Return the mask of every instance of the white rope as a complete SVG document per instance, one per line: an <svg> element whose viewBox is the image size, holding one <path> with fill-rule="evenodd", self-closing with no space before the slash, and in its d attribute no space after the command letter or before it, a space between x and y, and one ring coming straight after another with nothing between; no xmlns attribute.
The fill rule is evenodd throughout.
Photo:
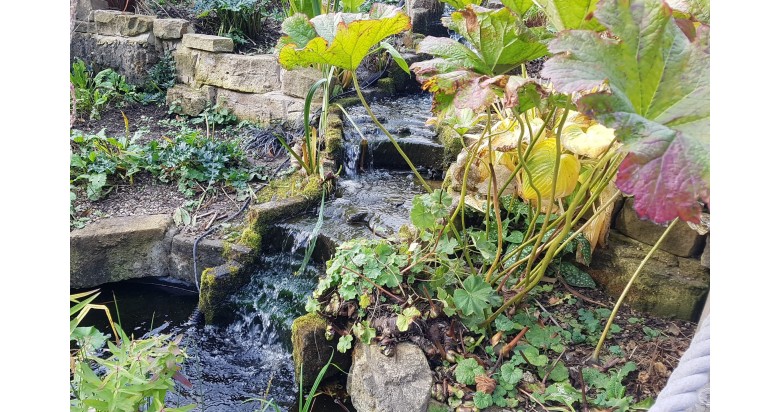
<svg viewBox="0 0 780 412"><path fill-rule="evenodd" d="M648 412L692 412L709 411L710 354L710 319L708 315L702 322L688 349L681 358L679 364L672 373L665 387L659 395L654 405Z"/></svg>

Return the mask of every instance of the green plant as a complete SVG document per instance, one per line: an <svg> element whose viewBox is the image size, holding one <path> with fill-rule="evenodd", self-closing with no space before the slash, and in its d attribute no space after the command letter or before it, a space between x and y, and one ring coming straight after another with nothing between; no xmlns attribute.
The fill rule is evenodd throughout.
<svg viewBox="0 0 780 412"><path fill-rule="evenodd" d="M197 0L194 5L193 11L200 20L213 15L217 22L217 31L218 35L231 37L239 43L251 40L257 42L265 31L264 25L266 20L271 13L270 4L267 0Z"/></svg>
<svg viewBox="0 0 780 412"><path fill-rule="evenodd" d="M93 76L92 71L82 59L76 59L71 67L70 81L73 86L75 116L88 114L90 119L99 119L101 113L110 103L136 99L135 88L127 83L125 77L120 75L111 69L104 69Z"/></svg>
<svg viewBox="0 0 780 412"><path fill-rule="evenodd" d="M115 138L105 136L105 129L94 135L85 134L78 130L71 130L71 160L70 164L71 184L84 182L86 186L86 194L90 200L95 201L109 193L112 187L108 178L116 177L122 180L128 180L132 183L133 175L142 169L141 160L141 148L134 143L136 136Z"/></svg>
<svg viewBox="0 0 780 412"><path fill-rule="evenodd" d="M167 90L175 85L176 75L175 63L171 52L166 52L155 65L153 65L149 71L144 87L144 92L139 94L138 101L144 104L155 102L160 103L165 101Z"/></svg>
<svg viewBox="0 0 780 412"><path fill-rule="evenodd" d="M226 107L218 105L209 105L196 117L191 120L192 124L204 124L210 127L223 126L237 123L238 120L236 116Z"/></svg>
<svg viewBox="0 0 780 412"><path fill-rule="evenodd" d="M82 411L130 411L147 410L188 411L196 407L192 405L175 408L165 407L165 396L174 386L174 379L190 386L186 378L179 373L180 364L187 356L179 346L182 336L171 340L169 335L162 335L140 340L131 340L119 326L114 323L110 312L106 306L91 303L99 294L98 289L70 295L71 306L70 311L70 339L76 342L78 349L71 357L71 410ZM85 327L78 326L90 310L104 311L118 343L114 344L93 326ZM108 357L100 353L100 349L108 344Z"/></svg>

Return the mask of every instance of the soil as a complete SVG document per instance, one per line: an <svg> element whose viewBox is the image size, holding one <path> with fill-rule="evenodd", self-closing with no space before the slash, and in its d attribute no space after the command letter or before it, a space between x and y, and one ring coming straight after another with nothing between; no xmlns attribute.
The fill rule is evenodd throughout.
<svg viewBox="0 0 780 412"><path fill-rule="evenodd" d="M231 224L241 223L246 212L236 213L243 208L244 201L238 199L234 193L219 188L214 194L204 195L200 194L194 198L188 198L178 190L176 183L164 184L146 172L134 174L132 182L116 182L109 194L98 201L89 201L81 187L76 188L77 199L73 202L79 227L103 218L157 214L173 214L176 209L189 201L200 201L200 206L190 213L197 218L194 225L182 227L183 233L199 235L214 225L224 223L231 216ZM143 144L153 140L161 140L171 137L178 126L175 122L186 122L190 120L174 115L169 115L166 107L162 105L129 104L122 107L112 107L103 112L99 120L77 120L71 128L90 133L97 133L104 129L107 136L137 135L136 143ZM211 134L217 139L240 139L249 162L257 166L265 166L266 170L277 171L286 166L288 157L273 135L266 129L249 125L241 127L231 126L218 128ZM213 231L207 238L219 239L228 228L224 225L223 230ZM259 181L249 182L255 193L266 184ZM287 134L288 141L292 136L289 131L276 129L272 132ZM191 127L205 131L205 127L186 123ZM127 117L129 128L125 130L123 114ZM170 120L174 123L168 124L159 120Z"/></svg>

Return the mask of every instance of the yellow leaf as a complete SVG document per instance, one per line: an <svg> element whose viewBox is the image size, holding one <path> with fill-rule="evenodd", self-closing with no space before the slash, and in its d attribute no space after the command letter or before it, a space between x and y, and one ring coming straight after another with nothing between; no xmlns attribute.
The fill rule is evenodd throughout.
<svg viewBox="0 0 780 412"><path fill-rule="evenodd" d="M528 171L522 170L522 196L529 200L541 200L545 202L550 202L553 188L556 153L556 139L546 139L537 143L532 149L527 162ZM567 196L573 191L576 186L580 168L580 162L572 154L562 154L560 157L557 181L555 181L555 199Z"/></svg>
<svg viewBox="0 0 780 412"><path fill-rule="evenodd" d="M585 132L578 124L571 124L564 127L561 137L561 143L565 149L575 154L592 158L597 158L607 150L614 139L614 129L607 128L600 124L594 124L588 127Z"/></svg>

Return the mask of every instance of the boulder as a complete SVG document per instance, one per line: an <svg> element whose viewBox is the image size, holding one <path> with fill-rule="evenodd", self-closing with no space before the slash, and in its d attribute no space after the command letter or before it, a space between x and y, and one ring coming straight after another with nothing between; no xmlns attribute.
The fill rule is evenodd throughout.
<svg viewBox="0 0 780 412"><path fill-rule="evenodd" d="M710 268L710 235L707 235L707 236L704 249L701 255L701 265L707 268Z"/></svg>
<svg viewBox="0 0 780 412"><path fill-rule="evenodd" d="M81 229L73 230L70 235L70 288L92 287L105 283L150 276L168 276L168 257L172 237L177 230L170 215L158 215L117 217L99 220Z"/></svg>
<svg viewBox="0 0 780 412"><path fill-rule="evenodd" d="M281 86L280 77L280 66L275 55L246 55L215 53L200 53L195 66L195 80L197 85L206 84L234 91L260 94L279 90ZM184 45L190 47L185 40ZM187 34L184 39L191 35Z"/></svg>
<svg viewBox="0 0 780 412"><path fill-rule="evenodd" d="M413 344L405 342L396 345L394 355L390 357L383 355L378 345L366 345L358 341L353 350L353 361L347 381L347 390L352 400L352 404L358 412L402 411L407 412L425 412L428 407L433 377L425 355L421 349Z"/></svg>
<svg viewBox="0 0 780 412"><path fill-rule="evenodd" d="M443 3L437 0L410 0L410 10L409 15L411 20L413 32L427 35L438 36L447 36L447 29L442 25L441 20L444 9Z"/></svg>
<svg viewBox="0 0 780 412"><path fill-rule="evenodd" d="M295 370L296 383L302 383L304 387L309 388L313 385L321 369L326 365L333 353L332 363L344 370L348 370L351 364L351 356L336 351L337 339L325 340L326 320L314 313L312 313L296 318L293 322L291 335L292 343L292 353ZM326 378L334 375L340 371L334 367L329 367L324 376Z"/></svg>
<svg viewBox="0 0 780 412"><path fill-rule="evenodd" d="M190 33L185 33L182 37L182 44L185 46L190 48L212 52L225 52L229 53L233 51L234 44L232 39L225 37L211 35Z"/></svg>
<svg viewBox="0 0 780 412"><path fill-rule="evenodd" d="M153 24L153 33L155 37L166 40L181 39L185 33L195 33L188 20L182 19L173 19L156 19Z"/></svg>
<svg viewBox="0 0 780 412"><path fill-rule="evenodd" d="M154 16L150 16L124 12L113 10L94 10L93 16L99 34L112 36L133 37L149 32L153 29Z"/></svg>
<svg viewBox="0 0 780 412"><path fill-rule="evenodd" d="M625 202L617 219L615 227L621 233L631 238L642 242L649 245L653 245L662 235L666 228L650 221L640 219L633 208L634 202L634 198L628 198ZM705 237L701 235L696 231L683 222L678 222L664 241L659 248L665 251L681 257L689 257L697 255L701 253L703 249L705 241Z"/></svg>
<svg viewBox="0 0 780 412"><path fill-rule="evenodd" d="M172 108L174 113L190 116L196 116L202 112L205 108L213 103L217 94L214 89L208 86L197 89L180 84L177 84L168 89L166 96L166 105Z"/></svg>
<svg viewBox="0 0 780 412"><path fill-rule="evenodd" d="M698 259L683 258L657 249L644 267L626 296L625 302L634 309L652 313L657 316L696 321L708 295L710 281L709 270L701 265ZM587 271L595 281L603 287L609 295L615 298L619 297L628 281L652 247L622 235L613 230L610 234L608 247L595 250L591 266Z"/></svg>

